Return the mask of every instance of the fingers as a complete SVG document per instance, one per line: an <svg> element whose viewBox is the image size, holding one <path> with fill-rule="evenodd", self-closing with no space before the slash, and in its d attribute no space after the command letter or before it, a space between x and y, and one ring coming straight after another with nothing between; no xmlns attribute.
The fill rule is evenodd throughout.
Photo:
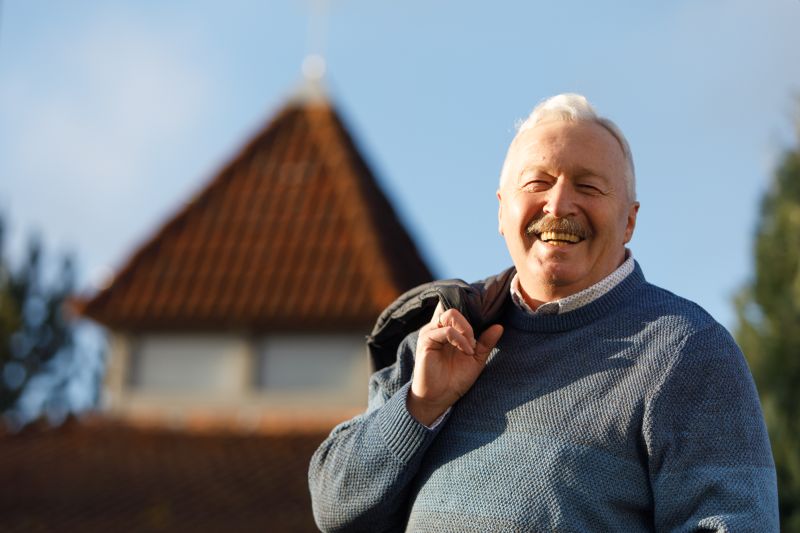
<svg viewBox="0 0 800 533"><path fill-rule="evenodd" d="M425 337L429 341L441 346L445 344L450 344L468 355L474 355L475 351L474 347L475 341L468 338L454 327L450 326L442 326L428 331Z"/></svg>
<svg viewBox="0 0 800 533"><path fill-rule="evenodd" d="M439 314L438 319L438 323L442 326L450 326L455 328L466 336L473 337L473 329L464 316L456 309L449 309Z"/></svg>
<svg viewBox="0 0 800 533"><path fill-rule="evenodd" d="M477 341L476 345L475 354L482 359L486 359L501 337L504 331L503 326L496 324L486 329L481 335Z"/></svg>
<svg viewBox="0 0 800 533"><path fill-rule="evenodd" d="M486 329L477 341L471 340L460 332L455 328L450 326L445 326L427 331L426 339L430 342L433 342L441 346L445 344L450 344L466 354L473 356L485 362L491 352L494 348L504 332L503 326L496 324Z"/></svg>
<svg viewBox="0 0 800 533"><path fill-rule="evenodd" d="M474 350L476 343L472 327L463 315L457 309L449 309L438 314L435 312L432 321L436 322L435 328L453 327L464 337ZM436 311L440 310L441 304L438 305Z"/></svg>
<svg viewBox="0 0 800 533"><path fill-rule="evenodd" d="M432 333L430 338L435 341L441 343L448 342L463 352L474 356L476 344L472 327L466 319L458 310L454 309L442 310L441 301L437 306L431 321L427 326Z"/></svg>
<svg viewBox="0 0 800 533"><path fill-rule="evenodd" d="M475 339L473 329L462 313L455 309L442 310L442 304L439 302L430 322L422 328L425 339L438 345L450 344L468 355L473 355L485 360L499 340L503 333L503 327L498 324L491 326L485 330L478 340Z"/></svg>

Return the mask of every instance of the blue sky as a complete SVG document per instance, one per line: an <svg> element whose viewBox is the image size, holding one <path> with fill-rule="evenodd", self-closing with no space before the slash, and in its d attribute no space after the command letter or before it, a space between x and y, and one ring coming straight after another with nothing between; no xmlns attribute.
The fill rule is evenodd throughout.
<svg viewBox="0 0 800 533"><path fill-rule="evenodd" d="M323 39L329 90L377 175L437 275L477 280L511 264L496 224L496 181L514 126L540 99L564 91L581 92L622 128L633 147L641 208L631 248L649 280L701 304L730 329L735 323L731 298L751 272L750 250L759 201L782 149L793 141L792 116L800 86L800 0L753 0L500 2L406 1L331 0ZM301 81L300 66L309 49L310 1L74 2L4 0L0 25L0 207L12 224L12 245L17 251L28 232L40 230L50 251L72 250L78 255L82 286L87 291L107 277L237 151L285 101Z"/></svg>

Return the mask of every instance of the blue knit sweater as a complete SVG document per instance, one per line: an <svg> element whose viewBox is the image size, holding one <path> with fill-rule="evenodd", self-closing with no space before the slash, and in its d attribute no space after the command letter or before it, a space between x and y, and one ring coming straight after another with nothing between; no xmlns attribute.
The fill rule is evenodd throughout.
<svg viewBox="0 0 800 533"><path fill-rule="evenodd" d="M533 316L507 304L502 322L506 329L477 382L434 431L412 419L405 406L417 335L412 333L400 347L396 363L372 375L367 412L336 427L312 458L309 475L315 519L323 531L517 532L581 531L778 531L778 518L775 470L755 388L744 358L729 334L697 305L647 283L638 268L605 296L577 310L560 315Z"/></svg>

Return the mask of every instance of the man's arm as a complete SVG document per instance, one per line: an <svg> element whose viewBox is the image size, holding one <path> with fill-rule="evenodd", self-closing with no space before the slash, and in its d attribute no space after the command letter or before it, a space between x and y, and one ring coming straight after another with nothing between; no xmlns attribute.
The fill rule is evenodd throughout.
<svg viewBox="0 0 800 533"><path fill-rule="evenodd" d="M484 367L487 358L502 333L501 326L492 326L476 341L472 335L472 329L461 314L453 309L443 314L438 307L431 321L418 332L407 337L399 347L397 361L392 365L373 374L370 381L368 412L336 427L315 453L310 464L309 479L315 520L322 531L392 531L404 529L411 483L419 468L425 452L442 426L439 419L473 383Z"/></svg>
<svg viewBox="0 0 800 533"><path fill-rule="evenodd" d="M309 471L309 481L315 520L322 531L362 531L367 532L400 531L404 529L410 485L418 469L423 456L438 431L429 429L414 419L406 409L406 400L413 361L413 346L417 339L415 334L404 340L399 349L398 361L393 365L375 373L370 379L369 404L366 413L337 426L317 450L312 458Z"/></svg>
<svg viewBox="0 0 800 533"><path fill-rule="evenodd" d="M715 323L709 327L686 338L678 358L668 372L655 397L649 402L643 429L648 450L650 475L654 501L654 518L657 531L680 531L757 532L778 531L778 517L776 475L769 442L756 390L744 357L727 331Z"/></svg>

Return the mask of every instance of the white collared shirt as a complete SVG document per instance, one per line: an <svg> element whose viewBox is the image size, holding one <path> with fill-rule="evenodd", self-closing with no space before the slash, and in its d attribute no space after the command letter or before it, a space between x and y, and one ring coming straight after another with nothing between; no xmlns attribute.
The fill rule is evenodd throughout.
<svg viewBox="0 0 800 533"><path fill-rule="evenodd" d="M554 301L544 303L534 310L525 302L521 292L519 279L516 273L512 279L510 287L512 300L518 307L531 314L562 314L579 308L601 297L623 281L634 269L634 261L631 251L626 249L626 259L616 270L595 284L579 292Z"/></svg>

